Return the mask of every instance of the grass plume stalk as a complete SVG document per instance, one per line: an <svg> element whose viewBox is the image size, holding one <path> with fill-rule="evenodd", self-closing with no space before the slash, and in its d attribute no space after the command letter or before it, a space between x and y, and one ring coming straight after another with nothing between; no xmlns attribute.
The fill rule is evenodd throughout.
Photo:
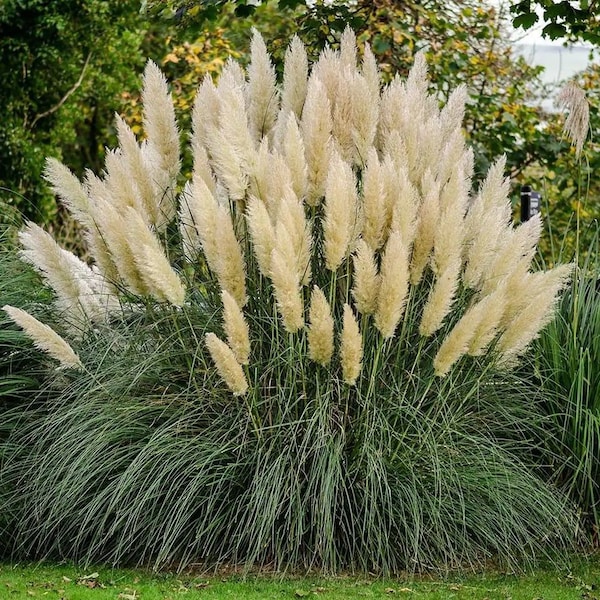
<svg viewBox="0 0 600 600"><path fill-rule="evenodd" d="M347 30L340 51L326 49L304 78L304 55L296 39L287 57L292 63L279 92L265 45L255 32L248 78L237 63L228 62L218 83L202 82L194 111L194 179L179 196L179 211L172 206L177 127L167 109L168 91L155 66L148 66L144 96L148 139L135 148L125 124L118 124L123 148L113 153L102 178L89 176L89 184L76 185L70 173L53 163L49 175L56 191L76 212L90 240L98 233L107 243L89 271L107 279L112 311L71 340L84 370L60 372L63 395L16 436L6 475L20 492L10 509L19 514L18 554L153 564L226 561L279 568L314 567L330 571L351 568L391 572L472 565L493 556L514 567L568 545L575 525L564 498L540 480L530 465L543 435L534 391L514 379L502 358L516 359L539 332L532 327L514 349L502 337L516 311L539 298L528 269L538 229L515 229L506 219L506 187L496 168L479 193L496 208L478 231L469 220L472 156L459 129L465 90L456 90L444 111L427 91L427 68L420 54L406 82L397 78L381 91L371 51L357 67L356 38ZM138 175L148 169L168 200L138 184L139 201L126 205L106 190L126 182L118 158L127 154ZM478 344L461 334L463 316L496 300L496 317L478 332ZM121 223L137 209L136 229L149 252L142 253ZM474 257L466 244L493 231L494 246ZM549 315L565 271L549 271L557 285L543 293ZM517 238L523 250L515 268L495 258L509 255ZM474 283L464 281L466 260L481 262ZM512 289L510 301L490 288L494 278Z"/></svg>

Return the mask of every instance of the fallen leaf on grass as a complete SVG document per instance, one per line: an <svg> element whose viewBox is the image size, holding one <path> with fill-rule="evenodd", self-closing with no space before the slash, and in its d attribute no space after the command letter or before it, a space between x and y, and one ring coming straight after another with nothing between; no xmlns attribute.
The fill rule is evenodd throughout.
<svg viewBox="0 0 600 600"><path fill-rule="evenodd" d="M297 590L296 588L294 596L299 598L306 597L310 595L310 592L304 590L298 589Z"/></svg>
<svg viewBox="0 0 600 600"><path fill-rule="evenodd" d="M126 593L120 593L117 598L120 600L138 600L139 598L136 591L135 590L132 594Z"/></svg>
<svg viewBox="0 0 600 600"><path fill-rule="evenodd" d="M72 580L72 579L68 577L63 575L62 578L63 581L66 582L71 582Z"/></svg>

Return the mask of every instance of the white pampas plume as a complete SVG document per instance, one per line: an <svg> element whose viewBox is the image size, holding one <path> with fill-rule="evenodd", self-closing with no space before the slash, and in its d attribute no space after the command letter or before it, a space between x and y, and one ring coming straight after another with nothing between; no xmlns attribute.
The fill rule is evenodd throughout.
<svg viewBox="0 0 600 600"><path fill-rule="evenodd" d="M234 395L237 396L245 394L248 388L248 384L242 368L236 360L234 353L228 345L217 337L214 333L207 333L205 337L205 342L210 354L219 374Z"/></svg>
<svg viewBox="0 0 600 600"><path fill-rule="evenodd" d="M346 26L340 40L340 62L342 66L354 71L357 65L357 54L356 35L350 26Z"/></svg>
<svg viewBox="0 0 600 600"><path fill-rule="evenodd" d="M434 245L435 234L439 217L439 201L440 187L439 183L432 179L431 176L426 174L424 178L423 192L424 196L418 212L416 231L413 244L413 250L410 269L411 273L410 280L411 284L416 285L420 282L426 267L429 263L430 255Z"/></svg>
<svg viewBox="0 0 600 600"><path fill-rule="evenodd" d="M356 222L357 206L357 196L355 176L350 165L341 158L338 153L334 151L330 163L326 189L325 211L323 223L324 245L324 251L327 269L334 271L339 267L350 248Z"/></svg>
<svg viewBox="0 0 600 600"><path fill-rule="evenodd" d="M230 211L227 207L219 205L217 212L216 230L215 235L219 235L217 265L217 277L221 287L232 295L240 307L244 307L247 301L245 279L245 264L242 249L236 237Z"/></svg>
<svg viewBox="0 0 600 600"><path fill-rule="evenodd" d="M373 250L369 246L363 239L359 239L356 245L356 249L353 258L353 283L352 294L358 311L362 314L373 314L377 307L377 302L380 280Z"/></svg>
<svg viewBox="0 0 600 600"><path fill-rule="evenodd" d="M299 37L295 34L285 54L283 81L283 86L281 96L281 114L288 120L290 112L294 114L296 118L300 119L307 91L308 69L308 60L305 48Z"/></svg>
<svg viewBox="0 0 600 600"><path fill-rule="evenodd" d="M160 224L160 202L162 191L155 186L154 174L149 168L149 164L144 159L144 155L133 132L123 119L117 116L116 121L119 144L123 169L128 175L135 188L135 192L139 197L139 203L143 208L141 214L146 215L149 222L155 225Z"/></svg>
<svg viewBox="0 0 600 600"><path fill-rule="evenodd" d="M219 95L210 73L206 73L197 91L194 103L192 115L192 135L191 140L194 156L200 148L207 148L209 143L210 133L218 128L221 103Z"/></svg>
<svg viewBox="0 0 600 600"><path fill-rule="evenodd" d="M306 201L311 207L318 204L325 193L325 184L327 179L330 156L332 125L331 106L324 85L313 73L308 83L307 94L302 114L301 129L304 142L307 167L308 171L308 185Z"/></svg>
<svg viewBox="0 0 600 600"><path fill-rule="evenodd" d="M333 354L334 344L334 324L329 304L324 294L320 288L315 285L311 295L309 318L310 323L307 336L308 340L309 356L312 360L324 366L330 363Z"/></svg>
<svg viewBox="0 0 600 600"><path fill-rule="evenodd" d="M157 149L160 160L160 165L170 178L175 178L180 170L180 156L179 135L172 98L168 90L167 81L157 65L149 60L144 71L142 97L144 109L143 122L148 141Z"/></svg>
<svg viewBox="0 0 600 600"><path fill-rule="evenodd" d="M248 84L247 88L248 98L248 118L252 137L257 143L271 132L276 121L279 107L279 95L276 85L276 79L275 70L272 64L263 39L255 28L251 44L251 62L248 68Z"/></svg>
<svg viewBox="0 0 600 600"><path fill-rule="evenodd" d="M111 291L109 284L101 274L93 270L76 256L60 247L51 235L33 223L29 223L18 235L23 248L20 253L21 258L32 265L42 276L45 281L55 292L57 308L68 323L80 331L88 321L99 322L106 320L109 313L118 306L118 301Z"/></svg>
<svg viewBox="0 0 600 600"><path fill-rule="evenodd" d="M86 227L91 226L90 209L90 201L86 189L76 176L64 165L59 161L53 158L47 158L44 173L44 178L50 182L52 190L60 199L63 204L80 224Z"/></svg>
<svg viewBox="0 0 600 600"><path fill-rule="evenodd" d="M383 175L384 191L386 202L391 211L390 229L398 231L407 246L411 246L415 237L418 211L420 204L420 197L418 189L411 183L407 170L404 165L399 164L394 159L384 161Z"/></svg>
<svg viewBox="0 0 600 600"><path fill-rule="evenodd" d="M380 93L381 77L376 59L368 43L365 43L361 72L366 81L369 88L371 97L374 98L378 97Z"/></svg>
<svg viewBox="0 0 600 600"><path fill-rule="evenodd" d="M500 355L500 363L509 366L526 350L528 346L539 334L542 329L553 318L558 292L567 285L573 268L572 264L558 266L550 271L539 274L543 276L536 278L537 289L532 302L513 317L508 326L500 337L495 348Z"/></svg>
<svg viewBox="0 0 600 600"><path fill-rule="evenodd" d="M497 295L491 295L483 298L468 309L446 337L435 356L433 366L436 375L443 376L448 373L453 365L465 354L476 354L490 342L495 335L504 306Z"/></svg>
<svg viewBox="0 0 600 600"><path fill-rule="evenodd" d="M419 333L423 336L430 336L441 327L444 319L450 311L454 302L457 288L458 288L461 263L461 259L455 259L455 261L448 264L443 272L438 275L432 288L429 294L427 302L423 310L421 322L419 326Z"/></svg>
<svg viewBox="0 0 600 600"><path fill-rule="evenodd" d="M357 379L360 374L362 366L363 351L362 338L356 318L351 308L348 304L344 304L343 325L341 336L340 349L340 358L344 382L349 385L355 385Z"/></svg>
<svg viewBox="0 0 600 600"><path fill-rule="evenodd" d="M290 114L287 120L283 141L283 155L291 176L291 184L295 194L299 198L303 198L307 191L308 175L307 165L306 163L304 142L294 115Z"/></svg>
<svg viewBox="0 0 600 600"><path fill-rule="evenodd" d="M572 143L576 148L576 155L580 155L589 130L589 105L584 90L581 89L575 81L569 81L562 89L559 93L556 99L557 106L565 108L570 112L563 126L564 130L569 137Z"/></svg>
<svg viewBox="0 0 600 600"><path fill-rule="evenodd" d="M271 269L271 258L273 250L275 246L275 231L264 202L252 195L248 202L246 212L246 217L254 251L260 271L263 276L270 277Z"/></svg>
<svg viewBox="0 0 600 600"><path fill-rule="evenodd" d="M294 251L292 238L283 224L278 222L276 229L276 242L271 259L271 275L277 306L286 330L291 333L295 333L304 326L303 309L303 300L301 290L301 277L297 269L297 257Z"/></svg>
<svg viewBox="0 0 600 600"><path fill-rule="evenodd" d="M175 116L174 108L165 77L155 63L149 60L144 72L142 96L144 109L143 116L144 129L148 139L142 150L145 160L149 161L153 180L158 188L158 199L159 213L156 224L160 231L175 217L176 213L174 186L181 167L179 133Z"/></svg>
<svg viewBox="0 0 600 600"><path fill-rule="evenodd" d="M371 148L367 159L366 166L362 173L363 201L363 219L362 237L369 246L374 249L378 249L382 246L384 241L383 236L384 228L386 224L386 209L384 193L384 185L382 168L378 158L376 148Z"/></svg>
<svg viewBox="0 0 600 600"><path fill-rule="evenodd" d="M182 307L185 300L185 288L178 276L173 270L158 239L150 230L139 213L132 208L128 208L126 212L127 227L130 235L128 241L137 269L150 295L160 302L168 302L178 307Z"/></svg>
<svg viewBox="0 0 600 600"><path fill-rule="evenodd" d="M82 368L82 363L77 355L66 341L48 326L38 320L25 311L15 307L6 305L2 308L15 323L24 330L25 334L31 339L37 348L47 353L53 358L59 361L62 367L69 368Z"/></svg>
<svg viewBox="0 0 600 600"><path fill-rule="evenodd" d="M227 291L223 290L221 294L224 309L223 318L223 325L227 338L228 343L233 352L238 363L246 366L249 362L250 350L249 327L237 302Z"/></svg>
<svg viewBox="0 0 600 600"><path fill-rule="evenodd" d="M289 234L293 245L293 251L296 257L297 265L297 272L299 273L302 285L307 285L311 277L311 265L310 265L312 241L311 226L309 221L305 217L304 206L295 195L291 188L287 187L284 192L281 199L277 216L277 224L281 223Z"/></svg>
<svg viewBox="0 0 600 600"><path fill-rule="evenodd" d="M404 312L409 285L409 251L398 232L392 232L389 236L381 262L380 274L379 278L380 284L375 315L375 325L385 339L391 338Z"/></svg>
<svg viewBox="0 0 600 600"><path fill-rule="evenodd" d="M377 131L379 112L379 92L374 93L368 82L361 74L354 73L350 81L351 107L351 136L354 147L352 154L355 163L361 165L365 164L370 149L373 145Z"/></svg>
<svg viewBox="0 0 600 600"><path fill-rule="evenodd" d="M491 166L478 194L469 207L465 220L465 259L466 264L463 276L463 281L468 287L475 288L479 286L484 269L491 261L495 253L499 239L510 225L511 217L511 206L508 197L510 184L509 179L504 177L506 159L504 155Z"/></svg>

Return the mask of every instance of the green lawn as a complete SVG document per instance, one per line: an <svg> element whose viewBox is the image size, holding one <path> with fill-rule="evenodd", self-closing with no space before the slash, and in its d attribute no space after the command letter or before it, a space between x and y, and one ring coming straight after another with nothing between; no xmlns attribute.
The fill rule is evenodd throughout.
<svg viewBox="0 0 600 600"><path fill-rule="evenodd" d="M263 576L250 576L245 579L235 576L152 574L142 571L102 568L83 570L72 566L0 565L0 600L43 598L61 600L165 600L224 599L228 598L256 600L307 598L320 598L330 600L395 597L443 600L447 599L514 600L600 600L600 560L596 559L588 561L579 561L573 572L540 571L522 576L492 573L468 577L455 576L446 580L424 578L400 580L382 580L348 576L333 578L278 578Z"/></svg>

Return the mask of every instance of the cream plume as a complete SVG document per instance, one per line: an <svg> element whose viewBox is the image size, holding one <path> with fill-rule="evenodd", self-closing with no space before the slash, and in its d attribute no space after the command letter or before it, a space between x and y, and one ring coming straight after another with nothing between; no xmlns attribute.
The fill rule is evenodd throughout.
<svg viewBox="0 0 600 600"><path fill-rule="evenodd" d="M281 97L281 114L287 119L289 119L289 112L293 113L296 118L300 119L307 91L308 69L308 60L305 48L299 37L295 34L285 54L283 81L283 87Z"/></svg>
<svg viewBox="0 0 600 600"><path fill-rule="evenodd" d="M559 93L556 99L557 106L566 108L570 112L564 123L564 130L569 137L572 143L576 148L576 155L580 155L584 144L588 134L589 126L589 105L584 90L579 87L575 81L569 81Z"/></svg>
<svg viewBox="0 0 600 600"><path fill-rule="evenodd" d="M214 333L207 333L205 337L205 342L210 354L219 374L234 395L237 396L245 394L248 388L246 377L241 366L236 360L234 353L228 345L217 337Z"/></svg>
<svg viewBox="0 0 600 600"><path fill-rule="evenodd" d="M375 148L371 148L367 160L366 166L362 174L363 198L363 212L364 218L362 232L362 237L369 246L374 249L378 249L383 246L384 241L383 236L384 228L386 224L386 209L384 193L384 185L382 169Z"/></svg>
<svg viewBox="0 0 600 600"><path fill-rule="evenodd" d="M248 202L246 212L247 223L259 269L263 276L270 277L271 271L271 258L273 250L275 246L275 231L264 202L252 195Z"/></svg>
<svg viewBox="0 0 600 600"><path fill-rule="evenodd" d="M349 164L342 159L337 152L334 152L331 159L327 181L324 220L323 219L324 251L327 269L334 271L338 268L349 251L356 223L357 203L357 196L355 176Z"/></svg>
<svg viewBox="0 0 600 600"><path fill-rule="evenodd" d="M289 234L291 239L297 264L296 268L303 285L307 285L311 277L311 263L310 265L312 241L311 228L309 221L305 217L303 204L299 201L290 187L287 187L282 196L277 217L277 224L281 223Z"/></svg>
<svg viewBox="0 0 600 600"><path fill-rule="evenodd" d="M86 227L91 226L90 209L90 201L86 189L75 175L64 165L59 161L53 158L47 158L44 173L44 178L50 182L53 192L59 197L63 204L77 221Z"/></svg>
<svg viewBox="0 0 600 600"><path fill-rule="evenodd" d="M197 91L194 103L192 115L192 135L191 140L194 156L200 148L207 148L209 143L211 132L217 129L218 127L221 104L218 92L210 74L208 72L204 77Z"/></svg>
<svg viewBox="0 0 600 600"><path fill-rule="evenodd" d="M150 230L139 213L132 208L128 208L126 212L127 227L129 235L128 239L129 247L139 273L150 295L160 302L168 302L178 307L182 307L185 300L185 288L178 276L173 270L158 239Z"/></svg>
<svg viewBox="0 0 600 600"><path fill-rule="evenodd" d="M278 223L276 229L276 242L271 259L271 275L277 306L286 330L291 333L295 333L304 326L303 307L303 301L300 282L301 277L297 269L297 257L294 251L292 238L282 223Z"/></svg>
<svg viewBox="0 0 600 600"><path fill-rule="evenodd" d="M312 292L310 305L309 316L310 323L307 335L308 341L309 357L314 361L324 366L330 363L333 354L334 344L333 336L334 334L334 324L329 304L324 294L320 288L315 285Z"/></svg>
<svg viewBox="0 0 600 600"><path fill-rule="evenodd" d="M123 170L129 177L134 189L133 193L137 198L135 203L150 223L157 225L160 221L160 199L162 192L155 184L154 174L150 169L133 132L121 117L117 117L116 123Z"/></svg>
<svg viewBox="0 0 600 600"><path fill-rule="evenodd" d="M537 286L533 300L518 313L514 315L508 326L499 338L496 349L500 356L500 362L508 366L512 364L516 358L524 352L533 339L537 338L542 328L553 318L558 292L567 285L574 265L570 264L560 266L541 274L536 280Z"/></svg>
<svg viewBox="0 0 600 600"><path fill-rule="evenodd" d="M353 258L353 282L352 295L356 304L357 310L362 314L370 314L374 313L377 307L377 302L380 280L374 253L369 246L363 239L359 239L356 245L356 249Z"/></svg>
<svg viewBox="0 0 600 600"><path fill-rule="evenodd" d="M142 149L144 159L149 162L153 180L158 188L158 201L159 213L155 224L160 231L174 218L176 211L174 188L176 178L181 168L179 133L175 116L174 108L165 77L155 63L149 60L144 71L142 96L144 108L143 115L143 124L147 137L147 141Z"/></svg>
<svg viewBox="0 0 600 600"><path fill-rule="evenodd" d="M325 193L325 187L328 171L330 152L332 126L331 107L323 83L312 74L308 82L307 95L303 109L301 127L304 143L308 177L308 186L306 200L309 205L314 206L318 204Z"/></svg>
<svg viewBox="0 0 600 600"><path fill-rule="evenodd" d="M466 264L463 276L463 281L468 287L477 288L480 284L484 268L491 263L495 254L499 239L510 225L511 219L511 205L508 199L510 180L503 176L507 157L503 156L495 162L489 170L477 196L471 203L465 219L465 232Z"/></svg>
<svg viewBox="0 0 600 600"><path fill-rule="evenodd" d="M66 341L48 326L38 320L25 311L5 304L3 308L13 322L23 329L25 333L33 342L36 347L50 355L53 358L60 362L61 366L67 368L82 368L82 363L77 355Z"/></svg>
<svg viewBox="0 0 600 600"><path fill-rule="evenodd" d="M455 262L448 264L443 272L438 275L432 288L429 294L428 299L423 311L419 331L422 336L430 336L441 327L444 319L450 311L454 302L457 288L458 288L461 263L460 259L455 259Z"/></svg>
<svg viewBox="0 0 600 600"><path fill-rule="evenodd" d="M275 71L272 64L263 39L255 28L251 44L251 62L248 69L248 82L247 86L248 98L248 118L252 138L257 142L270 133L276 121L279 105L279 94L277 90Z"/></svg>
<svg viewBox="0 0 600 600"><path fill-rule="evenodd" d="M381 262L380 275L380 284L375 315L375 325L385 339L391 338L404 312L409 286L409 251L398 232L392 232L389 236Z"/></svg>
<svg viewBox="0 0 600 600"><path fill-rule="evenodd" d="M411 284L416 285L420 282L426 267L429 263L430 255L434 245L435 236L439 215L439 196L440 190L439 183L435 181L426 175L424 179L423 191L424 197L418 213L416 231L413 246L413 250L410 270L411 274L410 278Z"/></svg>
<svg viewBox="0 0 600 600"><path fill-rule="evenodd" d="M503 304L499 295L491 295L483 298L468 309L446 337L435 356L433 366L436 375L443 376L447 374L455 363L465 354L477 354L490 343L497 331L498 324L503 310Z"/></svg>
<svg viewBox="0 0 600 600"><path fill-rule="evenodd" d="M223 290L221 294L224 309L223 318L223 325L227 338L228 343L233 352L238 363L245 365L249 364L250 349L249 328L241 309L235 299L227 291Z"/></svg>
<svg viewBox="0 0 600 600"><path fill-rule="evenodd" d="M23 260L33 265L56 294L56 306L68 323L80 330L88 321L95 322L105 321L111 311L118 307L118 301L105 278L98 272L93 270L76 256L60 247L51 235L33 223L29 223L18 235L23 248L20 255Z"/></svg>
<svg viewBox="0 0 600 600"><path fill-rule="evenodd" d="M341 335L340 350L340 358L344 382L349 385L355 385L362 368L363 349L362 338L357 321L351 308L348 304L344 304L343 327Z"/></svg>
<svg viewBox="0 0 600 600"><path fill-rule="evenodd" d="M218 206L216 226L219 237L217 264L217 276L221 287L232 295L240 307L244 307L247 301L245 279L245 264L242 249L236 237L231 216L229 209L223 206Z"/></svg>
<svg viewBox="0 0 600 600"><path fill-rule="evenodd" d="M307 191L307 182L308 172L306 163L304 142L294 115L290 114L287 120L283 141L283 155L291 176L291 182L294 192L298 198L303 198Z"/></svg>

